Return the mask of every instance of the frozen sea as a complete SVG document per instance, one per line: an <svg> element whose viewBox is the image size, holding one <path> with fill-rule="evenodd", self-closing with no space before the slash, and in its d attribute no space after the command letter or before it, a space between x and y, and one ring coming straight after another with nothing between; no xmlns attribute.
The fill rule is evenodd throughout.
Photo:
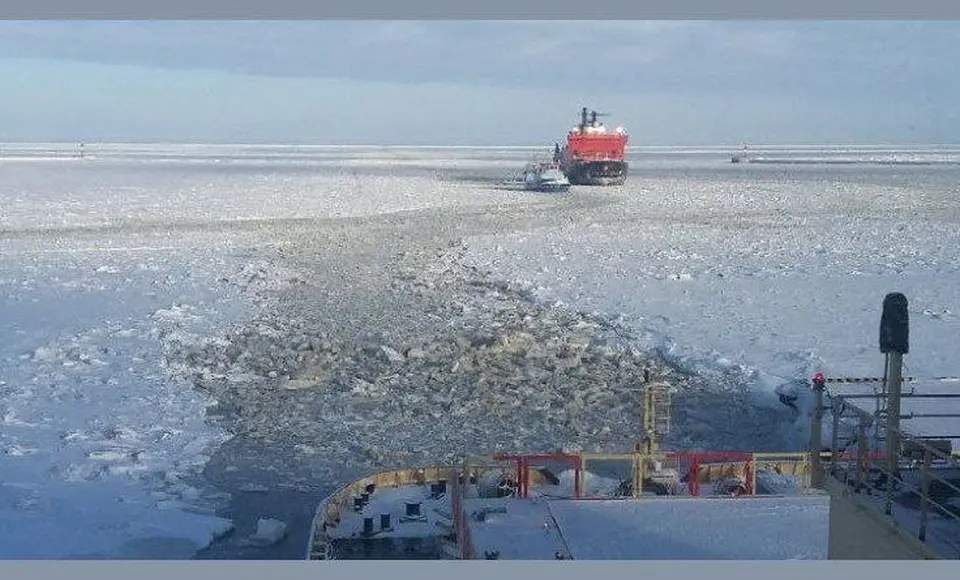
<svg viewBox="0 0 960 580"><path fill-rule="evenodd" d="M269 307L271 292L294 278L275 257L290 230L311 224L397 212L527 204L533 195L494 187L537 152L513 148L355 148L87 145L81 160L72 144L0 144L0 529L0 558L187 558L230 529L233 523L215 514L225 498L193 477L228 435L206 418L211 402L166 365L165 343L207 339ZM648 347L698 373L736 372L755 389L758 405L777 405L774 387L823 371L829 376L879 376L884 368L877 344L881 300L887 292L904 292L910 301L911 353L905 357L909 376L960 376L958 339L960 303L960 148L860 147L759 149L767 164L730 164L731 150L720 148L649 148L632 153L631 178L623 188L572 190L570 199L593 195L606 203L559 226L502 231L466 239L469 260L497 278L527 283L542 300L620 316ZM914 420L908 426L916 432L960 435L954 420ZM950 383L919 383L917 389L954 390ZM794 446L803 445L800 425Z"/></svg>

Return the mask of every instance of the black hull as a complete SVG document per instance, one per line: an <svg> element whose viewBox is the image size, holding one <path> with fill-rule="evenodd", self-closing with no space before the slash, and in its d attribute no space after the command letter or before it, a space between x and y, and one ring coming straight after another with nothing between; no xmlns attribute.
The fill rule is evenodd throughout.
<svg viewBox="0 0 960 580"><path fill-rule="evenodd" d="M564 167L563 171L572 185L607 186L624 185L628 174L628 163L624 161L592 161L588 162L575 162Z"/></svg>
<svg viewBox="0 0 960 580"><path fill-rule="evenodd" d="M559 184L537 184L539 185L526 186L527 191L546 192L564 192L569 190L570 184L557 185Z"/></svg>

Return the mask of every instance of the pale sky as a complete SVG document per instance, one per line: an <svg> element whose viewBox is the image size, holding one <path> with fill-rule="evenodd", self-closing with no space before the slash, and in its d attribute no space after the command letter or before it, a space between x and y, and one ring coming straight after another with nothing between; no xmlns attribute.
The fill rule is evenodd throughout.
<svg viewBox="0 0 960 580"><path fill-rule="evenodd" d="M544 145L562 138L583 105L612 114L611 121L627 126L635 145L787 144L960 143L960 23L590 21L586 22L312 21L284 22L5 22L0 22L0 141L172 142L370 144Z"/></svg>

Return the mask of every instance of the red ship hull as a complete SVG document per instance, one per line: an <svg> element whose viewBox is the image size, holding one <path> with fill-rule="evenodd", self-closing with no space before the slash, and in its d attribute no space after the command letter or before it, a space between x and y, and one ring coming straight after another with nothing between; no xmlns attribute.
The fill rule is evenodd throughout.
<svg viewBox="0 0 960 580"><path fill-rule="evenodd" d="M626 150L629 138L622 128L608 132L604 126L597 122L597 113L592 111L592 119L588 121L586 108L581 111L581 124L568 133L565 147L556 147L555 156L561 169L573 185L621 185L625 183L629 168L626 158Z"/></svg>

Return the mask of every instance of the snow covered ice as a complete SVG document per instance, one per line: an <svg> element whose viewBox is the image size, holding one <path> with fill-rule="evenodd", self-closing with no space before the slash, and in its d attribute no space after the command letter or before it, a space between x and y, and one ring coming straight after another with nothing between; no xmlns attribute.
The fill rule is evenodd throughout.
<svg viewBox="0 0 960 580"><path fill-rule="evenodd" d="M631 181L606 212L560 226L471 239L472 264L491 271L500 279L527 279L541 300L570 302L582 310L620 313L646 345L684 366L709 373L733 372L755 387L760 400L773 394L777 386L808 380L819 370L830 376L881 376L884 364L876 343L883 295L898 290L909 298L911 315L911 353L906 357L907 373L922 377L958 375L956 339L960 326L954 313L960 300L957 212L957 154L949 166L836 169L832 168L715 167L704 161L690 161L688 170L672 170L653 164L636 166ZM909 425L920 432L944 433L951 430L942 423L916 420Z"/></svg>
<svg viewBox="0 0 960 580"><path fill-rule="evenodd" d="M206 344L222 344L229 330L250 320L286 286L298 284L297 274L277 263L276 253L283 242L283 220L355 216L463 202L462 196L442 194L431 177L368 176L363 182L335 167L319 174L290 152L244 154L243 150L89 147L83 161L54 145L49 152L6 145L1 159L3 196L0 206L0 362L0 545L0 558L187 558L232 529L234 522L217 515L230 497L206 483L201 472L211 455L231 434L209 420L217 401L195 388L185 370L195 358L178 358ZM275 222L282 225L264 233L252 224ZM323 153L312 158L314 168L324 168ZM373 194L356 197L364 186Z"/></svg>
<svg viewBox="0 0 960 580"><path fill-rule="evenodd" d="M726 151L670 149L636 153L627 185L617 188L577 188L559 197L501 190L493 185L530 157L525 150L88 146L84 161L40 150L0 159L0 515L0 557L187 557L235 527L238 545L255 533L259 518L285 521L287 537L276 545L277 554L302 554L301 541L317 500L343 483L384 466L500 451L617 450L631 447L640 424L634 384L645 367L677 385L671 446L683 449L786 451L803 447L805 417L779 403L776 388L824 372L829 375L879 375L883 364L876 346L881 300L890 291L905 292L912 306L908 375L956 375L960 252L959 169L940 151L937 165L731 165ZM910 427L943 429L915 420ZM832 153L803 151L811 159Z"/></svg>

